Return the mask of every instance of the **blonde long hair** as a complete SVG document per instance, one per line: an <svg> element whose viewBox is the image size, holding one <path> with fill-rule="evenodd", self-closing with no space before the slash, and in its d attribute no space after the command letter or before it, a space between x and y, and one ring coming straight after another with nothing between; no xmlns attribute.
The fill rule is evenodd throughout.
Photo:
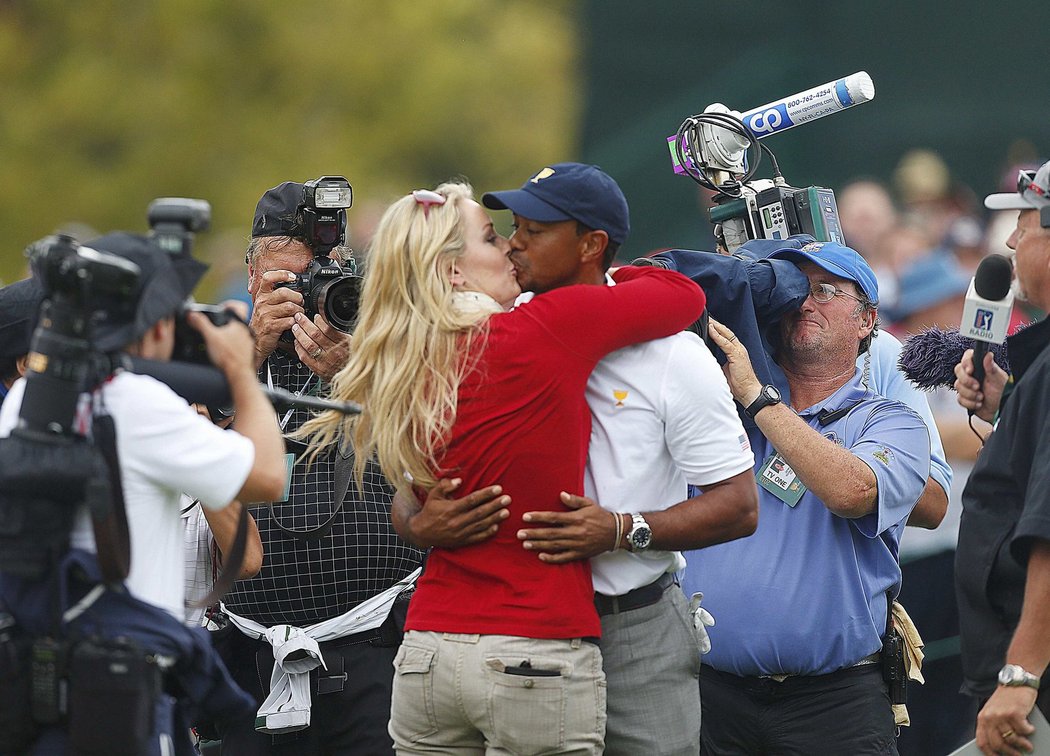
<svg viewBox="0 0 1050 756"><path fill-rule="evenodd" d="M364 412L354 417L325 412L305 423L297 435L310 438L312 457L346 438L352 439L355 455L354 473L360 485L367 461L374 456L391 483L402 492L414 486L429 488L436 483L435 471L456 416L458 388L471 363L470 352L490 313L456 308L449 273L466 248L461 206L474 197L471 185L451 181L435 189L448 200L442 205L422 206L411 194L393 203L384 213L372 240L349 361L332 380L330 398L361 403Z"/></svg>

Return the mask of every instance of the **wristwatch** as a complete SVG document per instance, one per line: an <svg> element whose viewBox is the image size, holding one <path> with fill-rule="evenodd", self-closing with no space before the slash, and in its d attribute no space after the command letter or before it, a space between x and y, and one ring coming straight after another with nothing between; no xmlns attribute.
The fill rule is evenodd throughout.
<svg viewBox="0 0 1050 756"><path fill-rule="evenodd" d="M758 396L752 403L745 408L745 412L750 418L754 419L757 413L763 408L780 403L783 400L781 394L775 386L767 384L762 387Z"/></svg>
<svg viewBox="0 0 1050 756"><path fill-rule="evenodd" d="M1010 687L1019 687L1026 686L1038 690L1040 686L1040 677L1028 672L1019 665L1011 664L1005 664L998 674L998 683L1003 686Z"/></svg>
<svg viewBox="0 0 1050 756"><path fill-rule="evenodd" d="M632 521L632 526L627 535L627 541L629 550L633 552L638 552L643 551L649 547L652 541L652 530L644 518L641 514L636 513L631 515Z"/></svg>

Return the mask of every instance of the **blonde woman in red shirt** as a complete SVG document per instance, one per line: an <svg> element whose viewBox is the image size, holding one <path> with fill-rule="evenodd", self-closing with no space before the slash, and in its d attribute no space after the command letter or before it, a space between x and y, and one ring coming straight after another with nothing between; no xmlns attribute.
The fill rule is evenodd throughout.
<svg viewBox="0 0 1050 756"><path fill-rule="evenodd" d="M420 501L439 478L461 478L464 491L499 483L511 500L510 515L493 538L465 548L433 548L410 605L404 642L396 658L390 729L398 753L598 754L604 746L605 692L600 652L594 642L600 631L587 561L549 565L523 549L515 536L523 511L561 509L560 492L581 492L591 423L583 391L592 368L606 354L629 344L673 334L696 320L704 306L703 292L684 276L651 267L617 270L615 287L569 286L535 297L527 308L511 309L519 291L506 239L498 235L467 184L449 183L402 197L386 211L373 238L350 362L332 380L331 397L363 404L362 415L349 419L323 413L304 428L317 448L351 439L359 476L365 460L374 454L394 487ZM586 217L623 231L618 246L628 229L626 200L610 188L607 205L583 208L579 217L537 224L529 233L576 234L581 255L602 253L609 233L588 228ZM571 194L583 184L614 181L592 165L562 164L542 170L527 185L542 204L544 193Z"/></svg>

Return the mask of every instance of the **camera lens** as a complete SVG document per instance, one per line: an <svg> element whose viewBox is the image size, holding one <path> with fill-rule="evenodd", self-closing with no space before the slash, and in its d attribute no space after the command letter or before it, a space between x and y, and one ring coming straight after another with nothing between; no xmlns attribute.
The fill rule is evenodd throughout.
<svg viewBox="0 0 1050 756"><path fill-rule="evenodd" d="M329 282L322 287L317 297L317 310L323 313L324 317L333 327L348 333L352 331L357 316L359 304L361 278L356 276L347 276Z"/></svg>

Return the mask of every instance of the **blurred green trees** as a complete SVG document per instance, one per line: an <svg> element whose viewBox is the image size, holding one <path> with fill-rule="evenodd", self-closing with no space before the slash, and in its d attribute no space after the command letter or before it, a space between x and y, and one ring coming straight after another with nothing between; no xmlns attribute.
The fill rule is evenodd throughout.
<svg viewBox="0 0 1050 756"><path fill-rule="evenodd" d="M0 277L9 281L22 276L26 243L76 221L103 232L113 229L146 230L145 206L157 196L201 197L213 204L212 231L198 239L197 255L216 264L205 293L239 266L255 203L265 189L287 179L305 180L326 173L343 173L354 185L356 201L349 217L356 247L382 204L413 188L431 186L451 176L466 176L479 191L517 185L541 163L573 158L578 121L576 20L568 3L521 0L443 0L439 3L351 0L304 0L296 3L249 0L105 0L82 4L45 0L0 4L0 222L4 230Z"/></svg>

